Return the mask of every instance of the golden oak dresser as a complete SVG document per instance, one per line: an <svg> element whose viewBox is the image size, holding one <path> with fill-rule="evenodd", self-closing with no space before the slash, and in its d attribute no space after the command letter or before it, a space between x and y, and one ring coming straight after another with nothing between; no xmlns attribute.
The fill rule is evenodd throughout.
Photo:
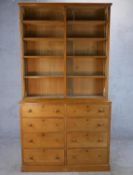
<svg viewBox="0 0 133 175"><path fill-rule="evenodd" d="M109 61L110 25L110 3L23 3L19 3L20 15L21 60L22 76L22 99L20 103L21 136L22 150L22 171L70 171L110 171L109 159L110 149L110 131L111 109L111 103L108 99Z"/></svg>

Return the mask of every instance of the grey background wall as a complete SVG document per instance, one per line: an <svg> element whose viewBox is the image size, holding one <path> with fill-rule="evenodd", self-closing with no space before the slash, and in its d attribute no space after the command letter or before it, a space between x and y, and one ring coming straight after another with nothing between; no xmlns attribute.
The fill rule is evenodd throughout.
<svg viewBox="0 0 133 175"><path fill-rule="evenodd" d="M131 0L95 0L91 1L83 1L86 2L113 2L111 20L111 35L110 58L110 70L109 93L109 99L113 102L112 107L112 137L115 138L133 137L133 126L132 128L133 120L133 1ZM19 137L19 106L18 104L21 98L20 64L19 33L19 28L18 5L17 7L18 0L0 0L0 137ZM72 2L84 2L78 0ZM47 1L42 1L43 2L49 2Z"/></svg>

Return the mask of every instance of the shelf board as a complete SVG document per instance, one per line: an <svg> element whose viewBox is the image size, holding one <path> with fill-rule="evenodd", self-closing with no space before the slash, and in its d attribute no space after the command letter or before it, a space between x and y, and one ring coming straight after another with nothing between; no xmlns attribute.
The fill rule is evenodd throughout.
<svg viewBox="0 0 133 175"><path fill-rule="evenodd" d="M67 98L88 98L86 99L91 98L97 98L95 99L99 98L99 99L103 98L101 99L106 98L102 95L68 95Z"/></svg>
<svg viewBox="0 0 133 175"><path fill-rule="evenodd" d="M98 56L94 55L90 56L86 56L82 55L84 56L78 56L75 55L71 56L66 56L69 58L94 58L105 59L107 57L105 56Z"/></svg>
<svg viewBox="0 0 133 175"><path fill-rule="evenodd" d="M36 99L34 100L41 99L51 99L55 98L53 99L60 98L60 99L64 98L64 95L29 95L25 97L26 100L30 99L28 100L33 100ZM104 99L106 98L102 95L67 95L66 98L71 99L81 99L79 98L83 99L82 98L86 99L90 98L91 99Z"/></svg>
<svg viewBox="0 0 133 175"><path fill-rule="evenodd" d="M64 42L63 38L47 37L24 37L24 39L22 40L27 41L47 41L50 42L48 41L60 42Z"/></svg>
<svg viewBox="0 0 133 175"><path fill-rule="evenodd" d="M25 97L28 99L37 99L50 98L64 98L64 95L29 95Z"/></svg>
<svg viewBox="0 0 133 175"><path fill-rule="evenodd" d="M107 77L104 75L69 75L66 77L71 78L97 78L100 79L98 78L103 79Z"/></svg>
<svg viewBox="0 0 133 175"><path fill-rule="evenodd" d="M85 25L92 24L90 25L95 24L103 24L103 25L107 23L107 21L105 20L68 20L67 22L68 24L77 25Z"/></svg>
<svg viewBox="0 0 133 175"><path fill-rule="evenodd" d="M97 38L93 37L70 37L68 38L67 39L67 40L72 41L79 41L77 40L82 41L106 41L106 38L101 38L103 37L98 38L97 36Z"/></svg>
<svg viewBox="0 0 133 175"><path fill-rule="evenodd" d="M32 59L44 58L44 59L47 58L51 59L52 58L56 59L57 58L61 58L61 59L65 57L63 56L47 56L37 55L39 56L35 55L31 56L33 55L27 55L23 57L26 58L32 58L30 59L34 58Z"/></svg>
<svg viewBox="0 0 133 175"><path fill-rule="evenodd" d="M64 21L58 20L23 20L23 24L27 24L40 25L64 25Z"/></svg>
<svg viewBox="0 0 133 175"><path fill-rule="evenodd" d="M64 76L62 75L56 74L58 75L26 75L23 77L28 78L64 78Z"/></svg>
<svg viewBox="0 0 133 175"><path fill-rule="evenodd" d="M24 58L32 58L30 59L34 58L32 59L45 58L50 58L48 59L52 58L56 58L54 59L58 58L62 58L61 59L65 57L63 56L52 56L38 55L25 55ZM91 55L93 56L86 56L82 55L84 56L70 55L72 56L67 56L67 58L89 58L87 59L92 58L104 59L107 57L103 55L104 56L100 55L102 56Z"/></svg>
<svg viewBox="0 0 133 175"><path fill-rule="evenodd" d="M24 39L22 40L27 41L49 41L60 42L64 42L63 38L49 37L24 37ZM89 38L85 37L70 37L66 39L69 41L79 41L77 40L82 41L106 41L106 38L99 38L87 37Z"/></svg>

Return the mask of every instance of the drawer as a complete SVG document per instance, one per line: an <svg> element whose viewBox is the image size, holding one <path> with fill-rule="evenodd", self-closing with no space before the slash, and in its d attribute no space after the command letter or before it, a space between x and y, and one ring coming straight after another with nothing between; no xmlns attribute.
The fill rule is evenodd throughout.
<svg viewBox="0 0 133 175"><path fill-rule="evenodd" d="M53 132L64 131L64 119L62 118L52 119L54 118L35 118L37 119L33 118L24 118L22 119L23 131L26 132Z"/></svg>
<svg viewBox="0 0 133 175"><path fill-rule="evenodd" d="M67 108L67 115L71 117L75 116L77 117L88 116L93 117L91 116L95 117L99 116L100 117L107 117L109 114L109 105L98 105L82 104L70 104L72 105L67 105L66 110Z"/></svg>
<svg viewBox="0 0 133 175"><path fill-rule="evenodd" d="M62 149L43 149L37 150L39 149L35 150L37 149L24 149L23 153L24 159L24 163L32 164L36 164L51 165L63 165L64 163L64 150Z"/></svg>
<svg viewBox="0 0 133 175"><path fill-rule="evenodd" d="M68 148L72 148L73 146L73 148L88 147L106 147L108 142L108 134L105 132L71 132L67 134L67 144Z"/></svg>
<svg viewBox="0 0 133 175"><path fill-rule="evenodd" d="M67 130L70 131L108 131L108 127L109 119L103 118L97 119L99 118L90 118L85 117L81 118L68 118L67 121Z"/></svg>
<svg viewBox="0 0 133 175"><path fill-rule="evenodd" d="M106 164L108 161L108 153L107 149L69 149L67 153L67 163L70 164L80 164L78 165L85 164L97 164L101 163L102 164Z"/></svg>
<svg viewBox="0 0 133 175"><path fill-rule="evenodd" d="M27 104L23 104L21 107L22 116L27 117L50 117L48 116L53 117L60 117L64 116L64 105L58 105L50 104L34 103L36 104L32 103L25 103Z"/></svg>
<svg viewBox="0 0 133 175"><path fill-rule="evenodd" d="M64 134L62 133L24 133L23 136L23 144L24 148L49 148L47 147L51 148L64 147Z"/></svg>

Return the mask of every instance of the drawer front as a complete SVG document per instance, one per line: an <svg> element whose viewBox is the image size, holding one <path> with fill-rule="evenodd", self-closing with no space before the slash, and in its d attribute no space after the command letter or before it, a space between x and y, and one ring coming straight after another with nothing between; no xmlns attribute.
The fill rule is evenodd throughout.
<svg viewBox="0 0 133 175"><path fill-rule="evenodd" d="M85 164L98 164L100 163L103 164L101 163L106 164L108 161L108 153L107 149L69 149L67 153L67 163L70 164L80 164L78 165Z"/></svg>
<svg viewBox="0 0 133 175"><path fill-rule="evenodd" d="M105 118L99 118L101 119L93 118L89 119L84 117L85 118L68 118L67 121L67 130L70 131L108 131L108 124L109 120Z"/></svg>
<svg viewBox="0 0 133 175"><path fill-rule="evenodd" d="M106 147L108 143L108 137L107 133L103 132L71 132L67 134L67 144L68 148L72 148L73 146L73 148L92 147Z"/></svg>
<svg viewBox="0 0 133 175"><path fill-rule="evenodd" d="M34 149L24 149L23 153L24 157L24 163L32 164L36 164L51 165L63 165L64 163L64 150L62 149L42 149L38 150Z"/></svg>
<svg viewBox="0 0 133 175"><path fill-rule="evenodd" d="M60 117L64 116L64 109L65 111L64 105L60 105L56 104L58 105L50 104L38 104L40 103L36 104L32 103L33 104L27 103L25 104L23 104L21 108L22 114L25 117L50 117L48 116L53 117Z"/></svg>
<svg viewBox="0 0 133 175"><path fill-rule="evenodd" d="M78 117L87 116L93 117L91 116L98 117L96 116L103 117L108 117L109 111L109 105L98 105L82 104L84 105L80 104L82 105L78 104L70 104L72 105L67 105L67 108L66 106L68 116L72 117L74 116Z"/></svg>
<svg viewBox="0 0 133 175"><path fill-rule="evenodd" d="M51 148L64 147L64 134L62 133L24 133L23 138L23 144L24 148L49 148L47 147Z"/></svg>
<svg viewBox="0 0 133 175"><path fill-rule="evenodd" d="M60 118L56 119L50 118L49 119L47 118L43 119L45 118L36 118L38 119L30 118L23 118L22 120L23 128L24 132L53 132L64 131L64 119Z"/></svg>

